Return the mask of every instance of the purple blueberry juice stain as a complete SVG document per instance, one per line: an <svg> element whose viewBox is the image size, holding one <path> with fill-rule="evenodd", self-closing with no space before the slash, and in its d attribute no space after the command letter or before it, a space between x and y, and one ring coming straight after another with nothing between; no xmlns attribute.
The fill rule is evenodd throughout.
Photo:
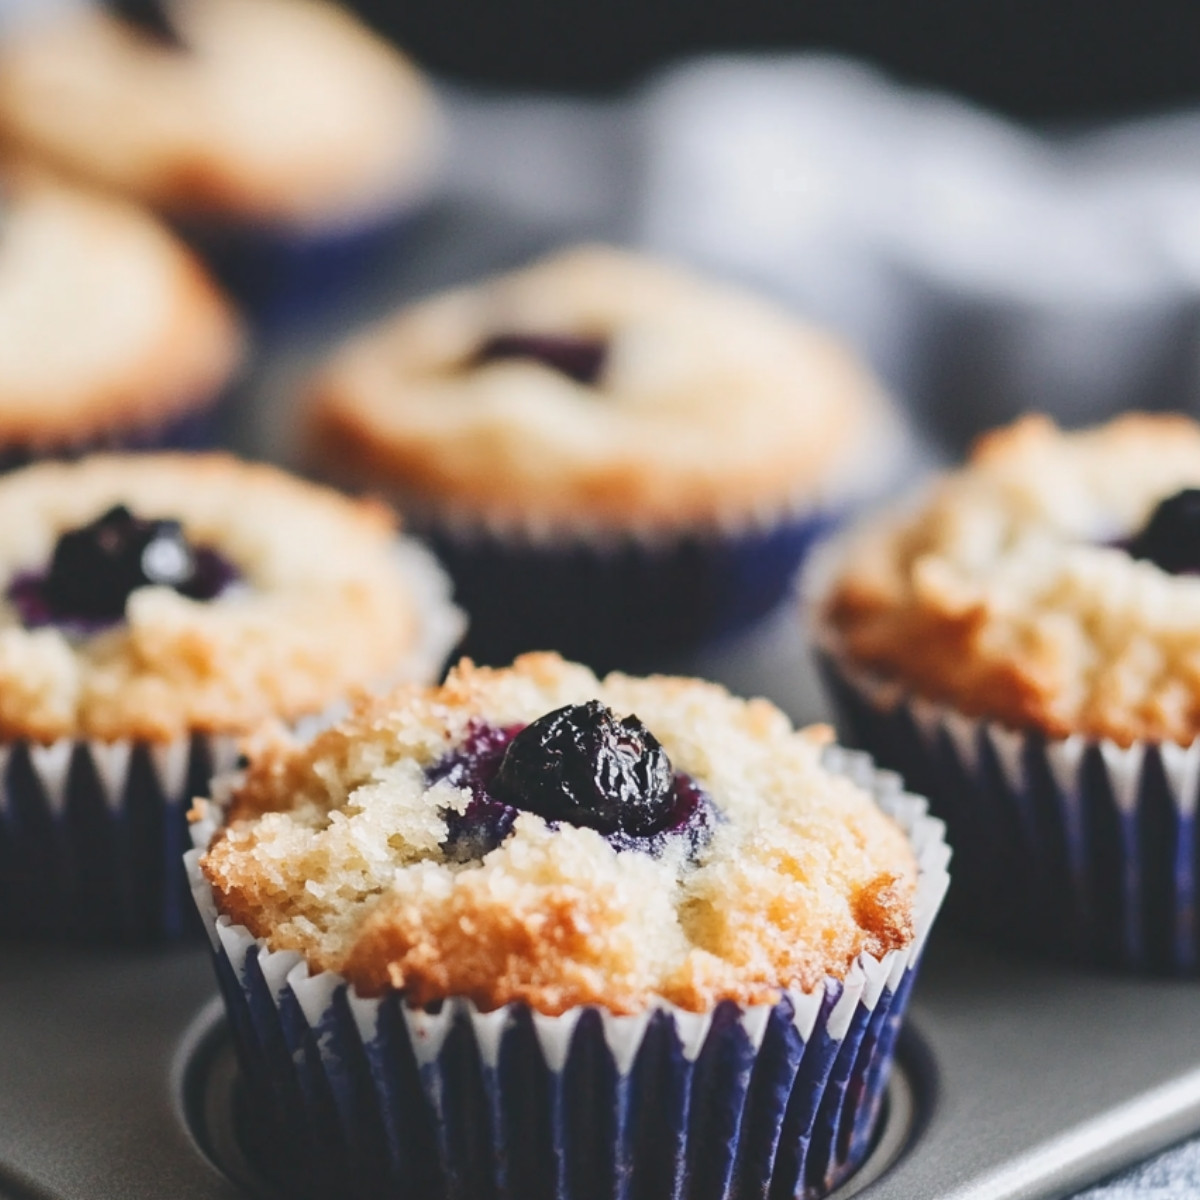
<svg viewBox="0 0 1200 1200"><path fill-rule="evenodd" d="M193 600L212 601L240 578L238 570L214 548L189 544L178 521L167 519L146 520L136 517L126 508L118 504L89 525L63 532L55 546L50 563L44 570L23 572L12 578L6 593L27 629L53 625L79 637L96 633L123 621L127 598L141 586L166 586Z"/></svg>
<svg viewBox="0 0 1200 1200"><path fill-rule="evenodd" d="M606 840L618 851L639 850L656 858L660 857L680 839L686 839L687 859L694 862L710 841L719 818L711 797L686 773L674 772L672 795L673 801L668 821L661 829L641 837L620 831L606 835Z"/></svg>
<svg viewBox="0 0 1200 1200"><path fill-rule="evenodd" d="M561 334L531 334L501 333L490 338L480 347L473 361L477 365L508 359L525 359L538 362L586 386L594 386L600 377L607 355L607 344L603 339Z"/></svg>
<svg viewBox="0 0 1200 1200"><path fill-rule="evenodd" d="M710 840L719 817L710 796L688 775L674 770L660 744L635 716L619 720L604 705L594 702L557 709L529 725L501 729L475 721L463 744L427 772L430 785L445 780L472 793L465 812L446 811L448 835L442 848L453 861L475 861L504 841L520 811L541 815L553 829L564 823L598 830L616 851L638 851L658 857L685 838L688 859L694 861Z"/></svg>
<svg viewBox="0 0 1200 1200"><path fill-rule="evenodd" d="M464 812L445 811L448 833L443 848L453 861L474 861L503 842L510 832L519 810L493 797L488 790L497 772L508 746L522 727L498 728L473 720L462 745L435 765L427 774L429 785L446 780L455 787L470 789L471 798Z"/></svg>

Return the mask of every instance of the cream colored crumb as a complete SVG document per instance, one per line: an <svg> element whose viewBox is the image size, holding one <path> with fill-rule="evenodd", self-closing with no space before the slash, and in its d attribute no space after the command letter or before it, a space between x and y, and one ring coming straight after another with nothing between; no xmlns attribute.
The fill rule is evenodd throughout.
<svg viewBox="0 0 1200 1200"><path fill-rule="evenodd" d="M783 988L809 990L827 975L841 976L861 953L881 955L910 941L916 866L904 834L859 787L820 766L824 733L793 732L785 717L765 701L738 701L714 685L661 677L639 680L614 674L601 682L584 669L547 654L525 656L503 672L460 663L440 689L406 689L390 698L364 702L346 721L305 746L278 743L253 761L220 833L201 863L222 911L276 949L299 949L314 968L340 970L366 995L397 988L418 1005L450 995L467 995L484 1010L520 999L549 1014L592 1002L618 1012L636 1012L658 998L701 1011L726 998L751 1003L773 1000ZM722 814L712 839L695 864L687 862L682 841L658 859L638 852L619 853L592 829L549 826L534 814L520 814L508 839L477 862L449 862L440 847L447 836L444 811L465 808L469 796L444 782L429 788L425 771L461 742L473 718L500 727L527 723L556 708L594 698L641 718L662 742L676 769L689 773L712 796Z"/></svg>
<svg viewBox="0 0 1200 1200"><path fill-rule="evenodd" d="M393 520L386 510L295 479L272 467L242 463L226 455L96 455L75 463L45 463L0 477L0 572L6 578L46 570L61 532L88 524L118 502L145 518L178 518L192 544L214 547L238 569L242 581L212 601L195 601L166 588L140 588L129 596L123 623L82 639L56 627L26 629L13 605L0 602L0 736L49 742L61 737L165 741L194 732L243 733L272 716L290 720L326 709L354 689L383 683L400 671L421 633L422 614L396 552Z"/></svg>
<svg viewBox="0 0 1200 1200"><path fill-rule="evenodd" d="M827 502L876 422L880 388L850 350L831 335L750 293L648 257L606 247L582 245L515 272L431 297L406 308L338 349L312 382L307 438L313 463L330 477L379 488L455 524L574 533L738 529L772 523ZM587 386L527 358L476 363L478 351L492 335L514 332L599 338L607 345L603 371Z"/></svg>
<svg viewBox="0 0 1200 1200"><path fill-rule="evenodd" d="M1180 416L1132 415L1084 432L1061 432L1044 418L1029 418L983 439L967 466L942 478L910 512L876 518L853 541L823 605L834 653L974 715L1064 738L1075 732L1128 746L1139 739L1191 743L1200 731L1200 580L1133 559L1119 545L1142 528L1159 502L1183 488L1200 486L1200 426Z"/></svg>

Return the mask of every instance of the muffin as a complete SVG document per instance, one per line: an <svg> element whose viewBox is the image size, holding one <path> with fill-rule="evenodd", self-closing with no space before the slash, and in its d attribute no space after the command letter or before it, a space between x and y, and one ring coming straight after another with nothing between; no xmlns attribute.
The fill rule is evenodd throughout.
<svg viewBox="0 0 1200 1200"><path fill-rule="evenodd" d="M268 719L307 723L363 686L434 677L460 629L440 575L421 551L396 542L391 517L378 506L354 502L271 469L221 456L94 456L72 464L40 463L0 478L0 571L5 579L0 633L0 934L137 940L176 937L192 911L179 861L187 842L186 800L235 759L237 738Z"/></svg>
<svg viewBox="0 0 1200 1200"><path fill-rule="evenodd" d="M274 1157L336 1196L623 1194L633 1196L818 1195L847 1176L866 1151L915 965L947 880L941 825L889 775L828 746L827 730L794 731L779 710L689 678L607 676L541 652L498 670L462 662L439 688L408 687L358 706L347 720L303 746L282 738L260 742L245 771L196 808L198 846L188 861L253 1103L276 1137Z"/></svg>
<svg viewBox="0 0 1200 1200"><path fill-rule="evenodd" d="M9 468L38 457L69 456L96 447L193 447L211 441L217 410L241 358L242 340L235 318L196 261L158 221L130 205L63 184L41 174L11 170L0 176L0 467Z"/></svg>
<svg viewBox="0 0 1200 1200"><path fill-rule="evenodd" d="M78 10L30 23L0 47L0 146L130 196L170 216L209 256L221 278L267 323L284 320L332 292L367 261L427 190L439 140L432 93L413 65L336 5L318 0L147 0Z"/></svg>
<svg viewBox="0 0 1200 1200"><path fill-rule="evenodd" d="M756 620L781 601L806 550L856 492L877 482L884 443L891 432L875 381L835 339L748 294L628 252L589 246L558 254L525 270L419 302L339 349L312 382L305 454L313 469L348 486L382 491L397 501L447 564L473 625L466 651L481 662L500 663L523 651L549 646L598 669L660 667Z"/></svg>
<svg viewBox="0 0 1200 1200"><path fill-rule="evenodd" d="M821 595L816 635L849 742L864 747L926 794L948 824L960 863L951 902L963 919L1006 941L1064 956L1140 970L1195 974L1200 938L1193 913L1198 847L1194 825L1200 745L1200 427L1179 416L1130 415L1093 429L1064 433L1043 417L1030 417L981 439L965 467L942 478L908 510L872 518L841 552Z"/></svg>

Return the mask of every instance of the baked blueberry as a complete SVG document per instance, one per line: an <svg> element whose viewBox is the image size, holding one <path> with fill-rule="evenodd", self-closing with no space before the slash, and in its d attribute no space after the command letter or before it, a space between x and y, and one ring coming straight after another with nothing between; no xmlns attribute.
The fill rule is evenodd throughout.
<svg viewBox="0 0 1200 1200"><path fill-rule="evenodd" d="M58 538L48 572L19 575L9 587L9 598L16 604L27 627L55 623L99 627L122 619L129 595L142 586L167 586L193 599L205 600L217 597L238 574L229 562L211 549L190 546L178 521L167 519L146 520L136 517L124 505L116 505L88 525L65 532Z"/></svg>
<svg viewBox="0 0 1200 1200"><path fill-rule="evenodd" d="M590 386L596 383L602 371L607 353L607 345L602 339L558 334L508 334L493 335L478 351L475 362L481 364L497 360L518 358L534 360L584 385Z"/></svg>
<svg viewBox="0 0 1200 1200"><path fill-rule="evenodd" d="M59 537L42 590L51 610L59 614L96 619L117 619L123 614L128 595L138 587L155 584L179 588L191 578L194 558L177 521L139 520L124 505L117 505L87 526L65 532Z"/></svg>
<svg viewBox="0 0 1200 1200"><path fill-rule="evenodd" d="M658 818L648 819L649 809L638 796L626 798L615 824L610 811L597 819L581 819L580 804L562 800L563 791L592 791L610 785L616 771L595 766L588 749L557 758L564 776L576 775L576 780L560 779L557 793L543 762L547 744L562 738L570 723L561 715L573 711L562 708L527 727L499 728L474 721L462 746L435 765L427 774L431 784L445 779L457 787L469 789L472 797L463 811L445 810L447 836L442 848L452 861L465 862L480 859L508 838L520 810L537 811L555 826L561 820L598 829L617 851L636 850L658 857L680 836L688 840L688 857L694 860L710 840L717 817L710 797L688 774L665 769L670 778L669 795L662 797L662 749L654 740L652 779L648 780ZM579 725L619 726L627 736L654 739L635 717L617 724L610 711L594 703L572 707L584 714L571 732L580 739ZM502 764L509 761L509 749L524 731L528 735L512 756L507 783L496 783ZM540 808L534 808L528 797L539 790ZM552 718L559 739L546 734ZM534 780L528 789L520 781L531 774ZM597 757L605 761L610 751L602 750ZM599 719L587 710L602 709Z"/></svg>
<svg viewBox="0 0 1200 1200"><path fill-rule="evenodd" d="M656 858L662 856L672 844L684 839L687 845L687 859L694 862L711 840L715 825L719 819L711 797L686 773L679 772L675 775L669 812L666 822L662 828L646 836L639 836L620 830L605 835L610 845L618 851L637 850Z"/></svg>
<svg viewBox="0 0 1200 1200"><path fill-rule="evenodd" d="M1126 544L1127 551L1133 558L1150 561L1163 570L1172 574L1195 573L1200 572L1200 488L1185 488L1161 501L1155 509L1145 527Z"/></svg>
<svg viewBox="0 0 1200 1200"><path fill-rule="evenodd" d="M133 26L159 44L174 49L184 49L184 43L178 30L168 13L165 0L108 0L108 7L117 17Z"/></svg>
<svg viewBox="0 0 1200 1200"><path fill-rule="evenodd" d="M490 789L500 800L548 819L592 828L606 834L621 832L644 838L662 829L669 821L673 805L674 770L660 743L635 715L618 720L610 708L598 701L559 708L533 722L512 739Z"/></svg>
<svg viewBox="0 0 1200 1200"><path fill-rule="evenodd" d="M779 991L843 976L865 949L880 957L913 939L914 864L904 838L861 788L823 766L824 732L799 734L764 701L743 701L699 680L593 675L552 655L539 653L494 671L463 660L437 689L402 688L388 697L366 700L346 719L314 740L281 742L275 755L256 755L228 801L197 803L197 816L220 827L199 869L214 889L220 911L255 937L280 936L289 947L320 946L320 970L339 970L367 999L389 993L413 1010L461 997L486 1014L511 1003L546 1003L548 1016L599 1003L617 1014L660 1011L663 1000L694 1013L711 1012L731 980L749 1005L775 1002ZM503 843L471 860L430 841L430 832L484 793L513 812L540 799L547 775L559 777L557 793L590 790L612 773L594 760L611 752L637 762L638 790L657 796L664 807L648 837L576 827L565 818L583 808L582 798L554 796L555 819L518 812ZM483 781L504 742L498 777L533 771L516 793ZM707 823L714 833L699 856L688 851ZM578 1056L575 1013L562 1034ZM649 741L646 726L663 736L663 747Z"/></svg>

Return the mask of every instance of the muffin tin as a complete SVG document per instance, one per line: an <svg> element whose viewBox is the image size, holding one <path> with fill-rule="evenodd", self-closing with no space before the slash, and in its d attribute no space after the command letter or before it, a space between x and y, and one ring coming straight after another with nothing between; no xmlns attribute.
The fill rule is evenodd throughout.
<svg viewBox="0 0 1200 1200"><path fill-rule="evenodd" d="M836 1196L880 1200L1023 1200L1062 1195L1200 1129L1200 1023L1196 1019L1197 984L1128 979L1000 957L942 930L931 944L904 1035L878 1139L868 1163ZM204 946L160 952L105 951L0 943L0 1200L302 1200L273 1182L273 1167L252 1145L253 1115L240 1109L237 1071ZM790 613L721 650L679 668L722 680L738 691L765 693L805 722L824 716ZM404 273L409 294L528 256L554 240L544 230L492 218L484 246L476 213L447 211L430 218ZM340 330L307 330L305 346L276 347L251 387L256 402L230 415L233 439L245 448L277 459L288 456L287 396L305 366ZM343 325L382 309L393 300L394 263L383 260L377 276L338 317Z"/></svg>
<svg viewBox="0 0 1200 1200"><path fill-rule="evenodd" d="M1001 957L942 929L927 952L876 1146L867 1164L836 1196L876 1200L1024 1200L1062 1195L1200 1129L1200 1036L1194 984L1130 979ZM253 1145L254 1115L241 1109L236 1067L205 947L166 952L119 952L8 944L0 954L0 1200L302 1200L273 1182L273 1164ZM803 721L822 714L793 621L782 618L691 667L745 691L765 691Z"/></svg>
<svg viewBox="0 0 1200 1200"><path fill-rule="evenodd" d="M1200 1129L1200 1038L1195 984L1131 979L998 956L943 930L935 936L920 978L876 1146L866 1165L836 1196L876 1200L1024 1200L1063 1195ZM255 1147L253 1114L241 1109L236 1067L205 947L156 952L108 951L0 943L0 1200L304 1200L272 1180L277 1168ZM724 682L738 691L767 694L802 722L825 716L794 616L788 611L719 651L677 666Z"/></svg>
<svg viewBox="0 0 1200 1200"><path fill-rule="evenodd" d="M1200 1128L1200 1024L1195 1021L1195 989L1188 984L1131 981L1006 960L944 935L931 946L898 1059L878 1142L868 1163L836 1196L875 1200L1023 1200L1061 1195ZM11 944L0 951L0 1199L11 1200L301 1200L272 1183L272 1164L253 1149L253 1115L240 1111L236 1069L205 950L110 953Z"/></svg>

